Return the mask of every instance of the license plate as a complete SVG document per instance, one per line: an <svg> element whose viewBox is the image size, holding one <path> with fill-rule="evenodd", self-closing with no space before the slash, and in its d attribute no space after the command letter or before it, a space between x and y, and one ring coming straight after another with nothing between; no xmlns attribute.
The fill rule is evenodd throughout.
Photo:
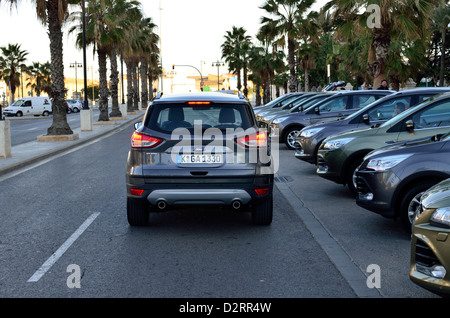
<svg viewBox="0 0 450 318"><path fill-rule="evenodd" d="M196 164L194 163L203 164L218 164L223 163L223 156L218 154L201 154L183 155L179 154L177 159L177 163L180 164Z"/></svg>

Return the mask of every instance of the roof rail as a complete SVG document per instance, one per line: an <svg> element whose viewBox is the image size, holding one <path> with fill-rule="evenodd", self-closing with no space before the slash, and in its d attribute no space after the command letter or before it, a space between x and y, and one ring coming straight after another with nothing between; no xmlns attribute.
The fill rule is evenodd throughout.
<svg viewBox="0 0 450 318"><path fill-rule="evenodd" d="M163 96L163 92L158 92L155 98L155 99L159 99Z"/></svg>
<svg viewBox="0 0 450 318"><path fill-rule="evenodd" d="M238 91L238 95L240 99L246 99L245 95L240 91Z"/></svg>

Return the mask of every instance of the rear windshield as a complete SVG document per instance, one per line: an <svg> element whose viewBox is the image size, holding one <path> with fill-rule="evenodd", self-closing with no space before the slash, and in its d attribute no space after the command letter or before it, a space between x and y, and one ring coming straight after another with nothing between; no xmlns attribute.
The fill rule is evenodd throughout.
<svg viewBox="0 0 450 318"><path fill-rule="evenodd" d="M243 104L225 104L215 103L208 105L169 104L156 104L152 105L146 121L146 126L153 130L166 133L172 133L174 129L181 128L186 128L193 131L194 124L201 125L203 130L210 128L217 128L226 131L227 128L241 128L245 130L254 126L253 118L248 107Z"/></svg>

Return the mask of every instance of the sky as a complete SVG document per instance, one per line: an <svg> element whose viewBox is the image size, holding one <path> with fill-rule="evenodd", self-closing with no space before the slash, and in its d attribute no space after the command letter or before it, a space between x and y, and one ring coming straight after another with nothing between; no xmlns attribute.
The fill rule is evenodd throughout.
<svg viewBox="0 0 450 318"><path fill-rule="evenodd" d="M257 32L260 26L260 20L265 11L259 8L266 1L260 0L140 0L145 17L151 17L158 28L154 30L161 38L163 67L167 70L171 70L172 64L181 65L190 65L198 69L203 75L212 74L217 74L217 67L213 67L212 62L221 61L221 47L226 31L231 30L233 26L243 27L247 30L247 34L253 37ZM43 63L50 60L49 41L46 27L37 19L35 5L33 0L21 0L17 6L10 9L10 5L5 1L0 1L0 46L17 43L21 44L21 48L29 52L27 65L35 61ZM83 63L83 52L74 45L74 35L68 35L65 28L63 41L65 77L75 77L74 70L69 67L70 63ZM92 47L87 47L87 54L88 80L99 75L93 73L89 67L94 66L94 72L97 68L97 64ZM189 75L199 75L195 69L190 67L176 67L177 72ZM313 8L317 11L327 0L317 0ZM83 72L80 68L77 75L79 79L83 78ZM221 74L228 71L225 67L219 69ZM70 9L77 10L77 6Z"/></svg>

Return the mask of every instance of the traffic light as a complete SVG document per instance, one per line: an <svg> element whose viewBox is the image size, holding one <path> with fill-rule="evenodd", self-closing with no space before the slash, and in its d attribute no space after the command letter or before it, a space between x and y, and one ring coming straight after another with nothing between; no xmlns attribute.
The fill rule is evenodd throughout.
<svg viewBox="0 0 450 318"><path fill-rule="evenodd" d="M175 66L173 63L172 68L174 71Z"/></svg>

